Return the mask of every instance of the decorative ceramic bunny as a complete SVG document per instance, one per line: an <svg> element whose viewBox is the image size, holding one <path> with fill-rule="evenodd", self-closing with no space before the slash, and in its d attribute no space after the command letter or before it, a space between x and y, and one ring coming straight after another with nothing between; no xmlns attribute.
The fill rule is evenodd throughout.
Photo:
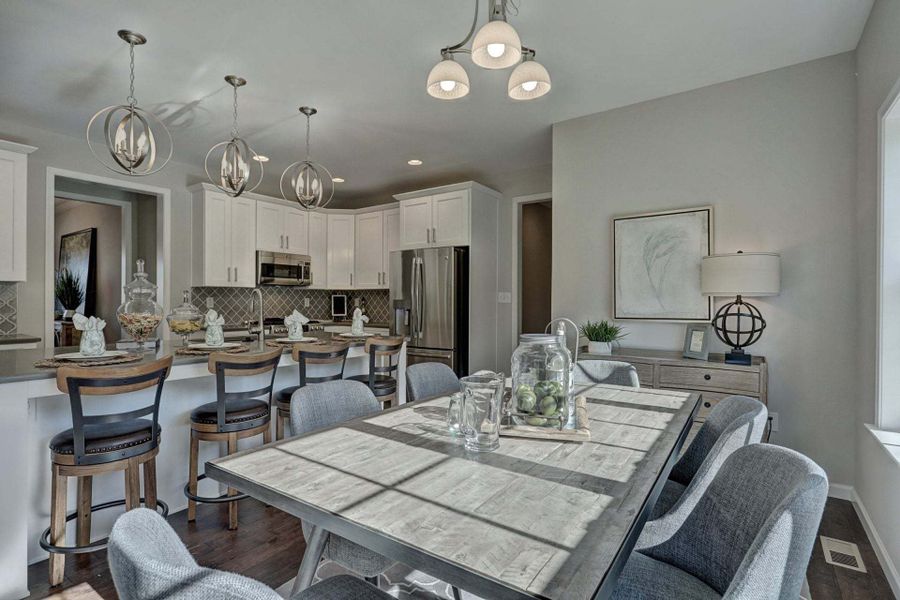
<svg viewBox="0 0 900 600"><path fill-rule="evenodd" d="M303 326L309 322L309 319L301 313L295 309L290 316L285 317L284 322L285 325L288 329L288 338L292 340L299 340L303 338Z"/></svg>
<svg viewBox="0 0 900 600"><path fill-rule="evenodd" d="M361 336L365 334L363 325L369 321L369 317L364 315L360 307L356 307L353 313L351 329L351 334L358 336Z"/></svg>
<svg viewBox="0 0 900 600"><path fill-rule="evenodd" d="M209 346L220 346L224 344L224 337L223 326L225 321L223 316L218 315L217 311L210 309L205 316L205 325L206 329L205 336L205 343Z"/></svg>
<svg viewBox="0 0 900 600"><path fill-rule="evenodd" d="M89 356L98 356L103 354L106 350L103 330L106 325L105 321L92 316L88 318L80 314L73 315L73 323L75 328L82 332L80 344L80 351L82 355Z"/></svg>

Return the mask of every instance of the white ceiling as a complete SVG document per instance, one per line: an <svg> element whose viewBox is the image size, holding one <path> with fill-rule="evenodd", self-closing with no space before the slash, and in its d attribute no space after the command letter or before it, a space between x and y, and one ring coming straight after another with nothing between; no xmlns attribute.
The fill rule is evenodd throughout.
<svg viewBox="0 0 900 600"><path fill-rule="evenodd" d="M475 0L143 0L7 0L0 4L0 116L81 137L88 118L99 108L124 101L127 91L127 46L116 37L116 29L130 28L145 34L150 42L136 51L138 102L165 117L175 139L175 160L201 165L208 148L229 134L232 96L222 76L234 72L250 82L240 93L241 130L259 152L270 156L263 190L276 191L280 172L302 154L303 120L296 108L303 103L320 108L312 130L313 156L346 180L335 196L346 201L412 189L421 184L456 176L478 178L545 165L551 161L551 123L855 49L873 0L518 0L519 14L510 18L527 46L537 48L538 58L550 71L554 90L542 99L521 103L506 98L507 71L485 71L461 56L473 86L469 96L453 103L430 98L423 85L443 46L456 43L468 32ZM424 167L407 166L408 158L421 158ZM482 0L480 22L486 20L486 0Z"/></svg>

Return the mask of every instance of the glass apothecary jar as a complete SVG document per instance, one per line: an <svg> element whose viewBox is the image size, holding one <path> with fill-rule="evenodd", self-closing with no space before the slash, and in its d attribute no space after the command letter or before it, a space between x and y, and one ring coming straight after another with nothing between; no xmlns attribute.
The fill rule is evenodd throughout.
<svg viewBox="0 0 900 600"><path fill-rule="evenodd" d="M163 317L163 309L155 300L157 289L156 285L150 282L144 269L145 261L139 258L136 262L136 270L133 280L124 286L125 301L116 311L117 319L123 330L137 342L143 342L152 336Z"/></svg>
<svg viewBox="0 0 900 600"><path fill-rule="evenodd" d="M555 427L562 428L569 419L569 396L571 392L571 357L567 349L561 344L558 336L550 334L522 334L519 339L519 344L512 356L511 368L512 374L512 393L509 405L510 416L515 424L520 425Z"/></svg>
<svg viewBox="0 0 900 600"><path fill-rule="evenodd" d="M171 331L177 335L181 335L183 345L188 347L189 336L192 334L201 330L204 324L205 318L195 306L191 302L189 290L184 290L183 295L183 303L174 309L167 317L167 322Z"/></svg>

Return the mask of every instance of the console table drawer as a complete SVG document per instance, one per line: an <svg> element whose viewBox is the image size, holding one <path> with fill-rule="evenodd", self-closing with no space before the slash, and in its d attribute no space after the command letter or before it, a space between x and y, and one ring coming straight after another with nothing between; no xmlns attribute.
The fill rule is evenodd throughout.
<svg viewBox="0 0 900 600"><path fill-rule="evenodd" d="M695 416L695 420L705 420L711 411L721 400L735 394L720 393L701 391L700 390L701 398L700 406Z"/></svg>
<svg viewBox="0 0 900 600"><path fill-rule="evenodd" d="M689 367L665 365L661 365L659 382L661 387L683 387L692 389L701 388L713 388L758 393L760 388L760 377L758 372L717 368L707 369L700 367Z"/></svg>
<svg viewBox="0 0 900 600"><path fill-rule="evenodd" d="M635 367L640 383L642 387L650 388L654 388L654 368L653 364L634 362L629 363Z"/></svg>

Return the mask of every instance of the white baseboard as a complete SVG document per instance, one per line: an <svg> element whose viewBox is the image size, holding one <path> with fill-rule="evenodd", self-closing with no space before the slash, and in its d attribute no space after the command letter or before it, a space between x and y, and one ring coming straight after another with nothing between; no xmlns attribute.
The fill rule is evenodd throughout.
<svg viewBox="0 0 900 600"><path fill-rule="evenodd" d="M855 490L853 486L842 484L830 483L829 486L828 496L834 498L850 501L854 501L855 497Z"/></svg>
<svg viewBox="0 0 900 600"><path fill-rule="evenodd" d="M895 597L900 598L900 574L890 557L882 540L861 499L853 487L838 484L831 487L845 488L849 489L851 494L850 499L868 537L872 544L873 548ZM842 497L832 494L831 489L828 494L833 497Z"/></svg>

